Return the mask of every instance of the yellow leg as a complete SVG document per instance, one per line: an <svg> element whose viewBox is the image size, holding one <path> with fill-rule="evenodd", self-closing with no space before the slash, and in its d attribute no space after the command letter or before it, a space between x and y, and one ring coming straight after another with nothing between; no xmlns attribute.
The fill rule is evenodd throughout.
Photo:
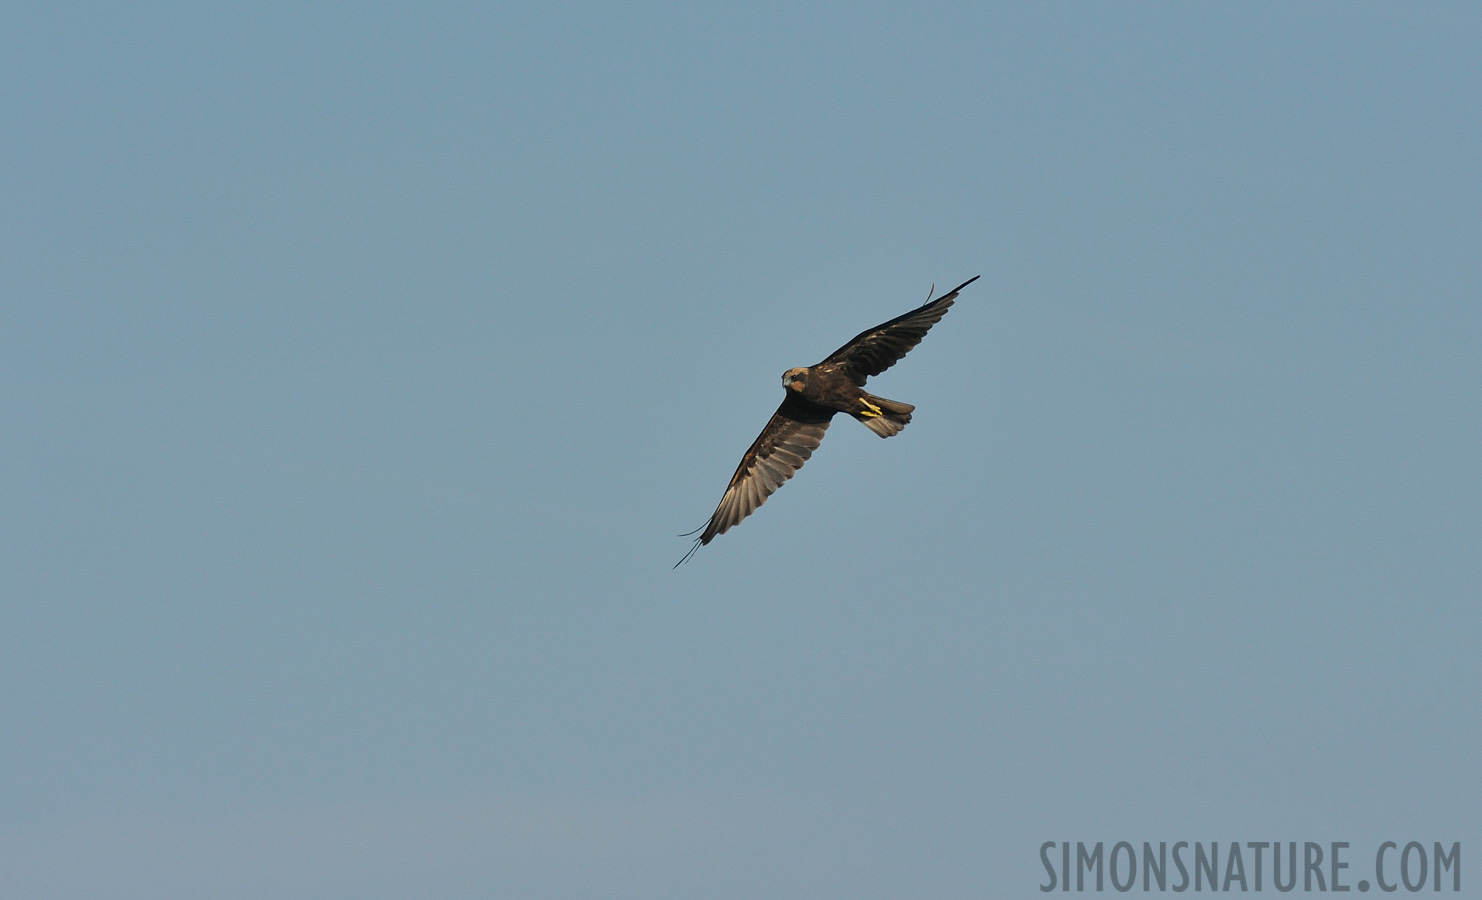
<svg viewBox="0 0 1482 900"><path fill-rule="evenodd" d="M860 398L860 402L866 408L860 414L866 417L879 417L883 415L882 410L876 405L864 398Z"/></svg>

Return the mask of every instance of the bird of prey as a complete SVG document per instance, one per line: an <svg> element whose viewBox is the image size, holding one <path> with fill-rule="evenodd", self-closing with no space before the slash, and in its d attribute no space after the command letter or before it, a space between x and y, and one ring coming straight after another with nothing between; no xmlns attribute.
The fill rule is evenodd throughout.
<svg viewBox="0 0 1482 900"><path fill-rule="evenodd" d="M867 378L885 371L919 343L930 328L944 316L962 289L978 279L977 275L951 291L885 323L862 332L815 366L789 369L781 376L787 396L743 457L716 509L691 548L675 567L686 561L694 552L747 517L800 468L818 446L835 413L849 413L883 439L897 434L909 423L914 406L872 395L862 390Z"/></svg>

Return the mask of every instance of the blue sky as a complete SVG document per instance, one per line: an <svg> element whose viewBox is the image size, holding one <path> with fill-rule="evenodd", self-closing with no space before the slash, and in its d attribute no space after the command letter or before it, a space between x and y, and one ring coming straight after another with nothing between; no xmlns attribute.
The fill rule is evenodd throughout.
<svg viewBox="0 0 1482 900"><path fill-rule="evenodd" d="M0 881L32 897L973 897L1038 895L1042 841L1350 841L1356 882L1382 840L1480 843L1482 547L1482 12L1468 4L365 5L19 4L0 15L0 629ZM806 468L753 517L671 571L777 402L781 372L973 275L982 276L919 348L869 388L918 407L910 428L888 442L840 420Z"/></svg>

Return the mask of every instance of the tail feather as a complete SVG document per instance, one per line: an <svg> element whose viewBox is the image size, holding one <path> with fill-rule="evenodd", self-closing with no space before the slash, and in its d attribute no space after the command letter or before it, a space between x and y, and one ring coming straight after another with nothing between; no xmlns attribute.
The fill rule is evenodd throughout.
<svg viewBox="0 0 1482 900"><path fill-rule="evenodd" d="M913 405L865 394L865 398L881 410L883 414L867 416L855 414L856 418L882 438L886 438L897 434L910 422L912 413L915 407Z"/></svg>

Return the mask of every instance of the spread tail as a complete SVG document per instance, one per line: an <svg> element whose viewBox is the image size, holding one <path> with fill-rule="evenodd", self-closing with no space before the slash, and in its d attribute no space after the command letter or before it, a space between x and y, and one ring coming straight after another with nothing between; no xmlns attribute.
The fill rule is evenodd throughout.
<svg viewBox="0 0 1482 900"><path fill-rule="evenodd" d="M862 392L861 401L862 409L852 415L882 438L890 437L900 432L910 421L915 406L879 397Z"/></svg>

